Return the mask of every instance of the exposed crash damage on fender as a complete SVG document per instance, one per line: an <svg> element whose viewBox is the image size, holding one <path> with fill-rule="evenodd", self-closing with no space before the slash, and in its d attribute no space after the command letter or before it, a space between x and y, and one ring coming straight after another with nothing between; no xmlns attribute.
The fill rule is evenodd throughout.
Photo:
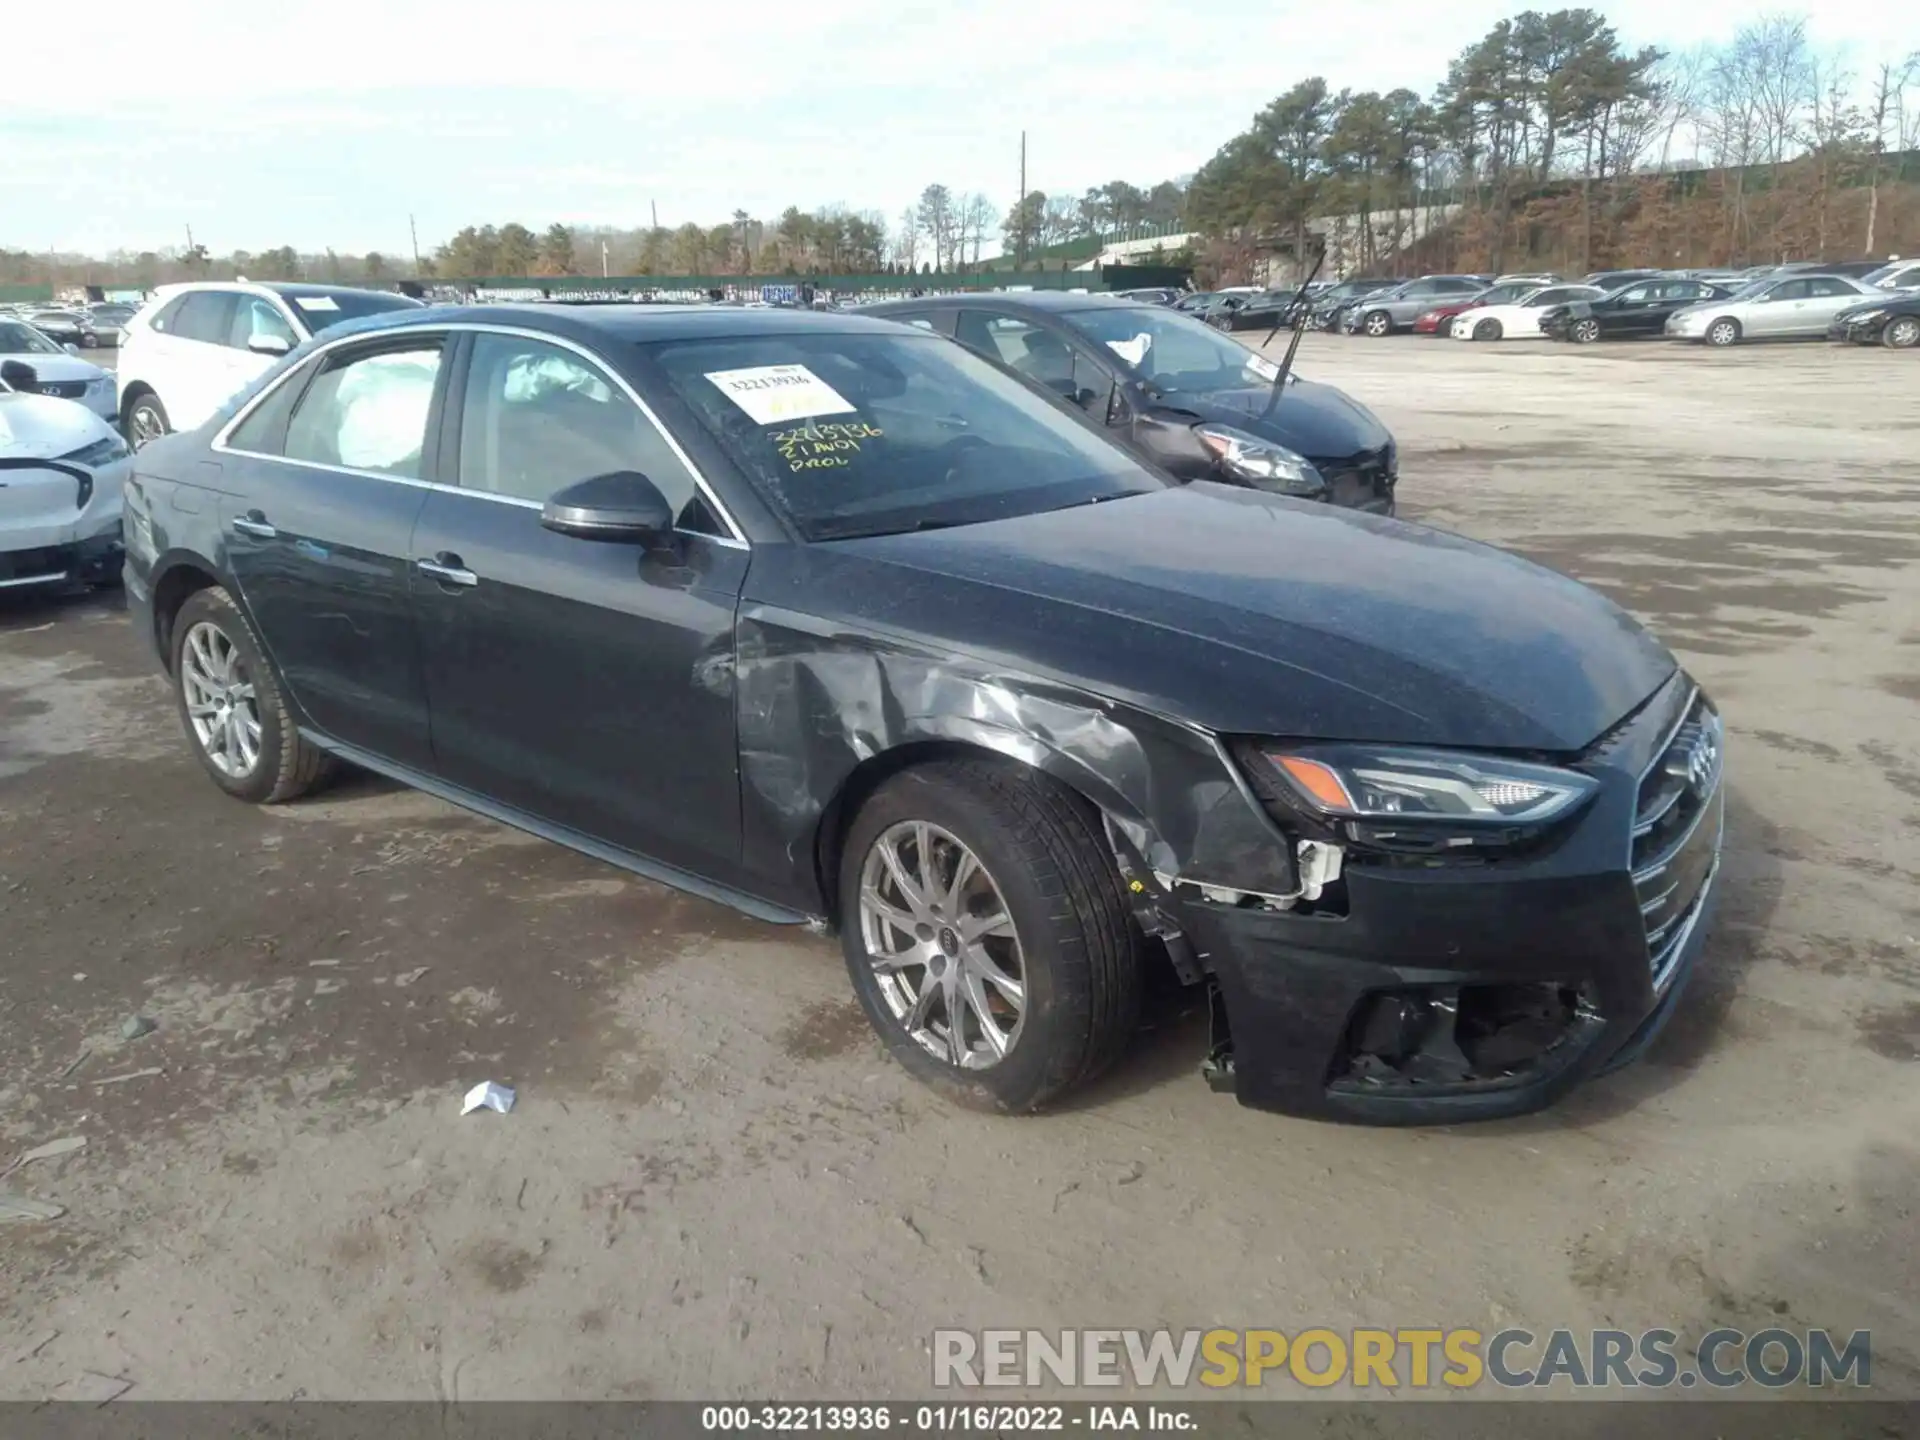
<svg viewBox="0 0 1920 1440"><path fill-rule="evenodd" d="M1665 649L1613 604L1571 580L1462 538L1341 507L1159 472L1043 391L933 334L845 314L611 308L423 310L349 326L302 347L201 434L168 436L141 450L129 488L128 612L176 687L184 734L216 786L268 805L303 794L341 757L625 868L773 921L837 928L855 995L894 1057L953 1097L1018 1112L1046 1105L1123 1056L1149 965L1209 990L1217 1022L1205 1074L1253 1106L1378 1123L1445 1121L1527 1111L1638 1049L1674 1009L1709 920L1722 838L1720 717Z"/></svg>

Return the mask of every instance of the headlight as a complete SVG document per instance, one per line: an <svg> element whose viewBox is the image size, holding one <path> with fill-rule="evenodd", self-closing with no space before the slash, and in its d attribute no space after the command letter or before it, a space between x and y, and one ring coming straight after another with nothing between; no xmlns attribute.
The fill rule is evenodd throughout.
<svg viewBox="0 0 1920 1440"><path fill-rule="evenodd" d="M1873 308L1843 317L1848 324L1857 324L1871 322L1883 318L1887 312L1882 308Z"/></svg>
<svg viewBox="0 0 1920 1440"><path fill-rule="evenodd" d="M1257 751L1305 807L1331 820L1440 822L1444 827L1534 827L1561 818L1585 803L1600 787L1591 777L1561 768L1469 753L1356 745L1258 746Z"/></svg>
<svg viewBox="0 0 1920 1440"><path fill-rule="evenodd" d="M122 458L130 453L124 440L117 435L109 435L81 448L58 457L63 460L96 468Z"/></svg>
<svg viewBox="0 0 1920 1440"><path fill-rule="evenodd" d="M1307 459L1277 444L1227 426L1204 424L1194 428L1204 446L1228 474L1262 488L1289 495L1315 497L1326 492L1326 481Z"/></svg>

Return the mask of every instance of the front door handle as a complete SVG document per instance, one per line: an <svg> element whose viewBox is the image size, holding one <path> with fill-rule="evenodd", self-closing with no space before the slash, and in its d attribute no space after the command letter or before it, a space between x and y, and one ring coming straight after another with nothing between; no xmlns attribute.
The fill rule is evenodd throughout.
<svg viewBox="0 0 1920 1440"><path fill-rule="evenodd" d="M232 521L232 527L236 532L256 539L269 540L277 538L277 530L271 523L267 522L262 512L254 508Z"/></svg>
<svg viewBox="0 0 1920 1440"><path fill-rule="evenodd" d="M465 568L459 556L448 552L440 552L433 557L416 559L416 565L420 572L444 584L462 587L472 587L478 584L479 578L475 572Z"/></svg>

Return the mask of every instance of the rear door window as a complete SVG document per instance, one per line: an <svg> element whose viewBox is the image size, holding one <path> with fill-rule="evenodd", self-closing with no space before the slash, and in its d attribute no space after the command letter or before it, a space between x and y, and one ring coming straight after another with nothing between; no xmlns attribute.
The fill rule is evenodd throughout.
<svg viewBox="0 0 1920 1440"><path fill-rule="evenodd" d="M336 356L306 389L289 421L283 454L289 459L416 479L421 478L427 423L441 358L440 341Z"/></svg>
<svg viewBox="0 0 1920 1440"><path fill-rule="evenodd" d="M228 343L238 296L234 292L204 291L188 294L173 322L172 333L178 338L223 346Z"/></svg>

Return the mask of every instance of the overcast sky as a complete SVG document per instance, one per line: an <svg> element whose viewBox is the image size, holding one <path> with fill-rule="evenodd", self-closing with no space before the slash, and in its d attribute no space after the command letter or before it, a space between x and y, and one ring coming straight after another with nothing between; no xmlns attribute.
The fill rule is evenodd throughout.
<svg viewBox="0 0 1920 1440"><path fill-rule="evenodd" d="M425 252L467 222L646 224L654 201L663 225L837 202L894 216L931 180L1010 204L1017 191L1019 131L1029 131L1029 184L1057 194L1120 178L1143 184L1192 171L1293 80L1319 72L1335 87L1432 89L1453 54L1522 6L1483 0L1359 0L1342 8L1237 0L1181 8L1158 0L974 0L936 5L899 0L746 0L690 5L531 6L516 0L196 0L179 6L93 0L83 6L13 5L3 21L8 55L0 78L0 245L91 252L184 244L186 227L215 253L275 246L407 254L411 211ZM1816 46L1844 53L1859 71L1920 45L1920 20L1889 0L1822 0L1809 24ZM1732 0L1623 0L1603 7L1628 43L1678 48L1727 38L1751 9Z"/></svg>

